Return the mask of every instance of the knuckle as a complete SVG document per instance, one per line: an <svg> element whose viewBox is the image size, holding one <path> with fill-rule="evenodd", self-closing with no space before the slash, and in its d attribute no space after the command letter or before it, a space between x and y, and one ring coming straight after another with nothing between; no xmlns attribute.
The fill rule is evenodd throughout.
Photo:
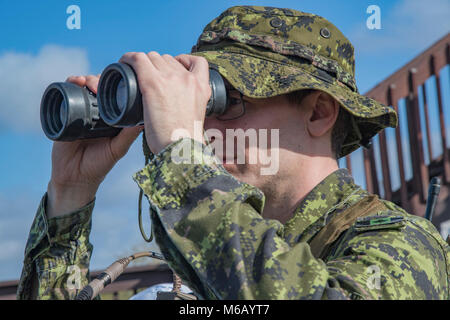
<svg viewBox="0 0 450 320"><path fill-rule="evenodd" d="M142 60L147 58L146 54L142 52L136 52L138 53L134 53L131 58L132 58L132 60L136 62L138 61L142 61Z"/></svg>
<svg viewBox="0 0 450 320"><path fill-rule="evenodd" d="M124 54L123 54L120 60L124 59L128 59L132 58L135 53L136 52L128 52Z"/></svg>
<svg viewBox="0 0 450 320"><path fill-rule="evenodd" d="M154 51L151 51L147 54L149 57L153 57L160 56L158 52Z"/></svg>
<svg viewBox="0 0 450 320"><path fill-rule="evenodd" d="M201 56L192 56L193 58L196 62L196 63L204 65L208 65L209 64L206 58Z"/></svg>
<svg viewBox="0 0 450 320"><path fill-rule="evenodd" d="M207 59L205 57L201 56L192 56L196 58L193 59L197 59L199 62L204 63L208 63Z"/></svg>

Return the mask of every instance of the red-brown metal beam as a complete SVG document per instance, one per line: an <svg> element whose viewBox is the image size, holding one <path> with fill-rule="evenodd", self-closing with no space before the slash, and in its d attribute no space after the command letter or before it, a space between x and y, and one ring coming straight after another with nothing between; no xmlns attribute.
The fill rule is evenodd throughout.
<svg viewBox="0 0 450 320"><path fill-rule="evenodd" d="M374 155L373 146L369 149L363 149L364 161L364 168L366 183L366 188L370 193L379 194L379 189L376 168L375 163L375 159Z"/></svg>
<svg viewBox="0 0 450 320"><path fill-rule="evenodd" d="M409 93L409 89L405 80L408 76L409 71L415 68L420 73L415 81L417 85L421 84L432 75L428 66L430 57L434 56L436 70L439 70L448 64L447 49L448 45L450 42L450 33L447 33L446 35L431 46L408 63L396 71L390 76L379 83L365 94L365 95L373 98L385 104L386 93L391 85L395 85L396 89L396 94L400 97L407 97Z"/></svg>
<svg viewBox="0 0 450 320"><path fill-rule="evenodd" d="M132 290L134 291L140 288L146 288L159 283L167 282L171 283L173 278L171 271L166 264L159 265L148 265L136 267L129 267L111 284L106 287L101 293L115 293L121 291ZM17 280L0 283L0 300L15 300L17 288L19 281ZM90 275L92 280L104 271L93 271Z"/></svg>
<svg viewBox="0 0 450 320"><path fill-rule="evenodd" d="M395 129L396 139L397 155L399 171L400 181L400 204L405 210L409 211L410 209L409 205L407 189L407 185L405 175L403 152L401 132L400 121ZM392 106L398 115L398 105L397 100L393 100L392 96L395 96L395 90L394 86L390 86L387 95L387 99L388 105Z"/></svg>
<svg viewBox="0 0 450 320"><path fill-rule="evenodd" d="M352 174L352 170L351 161L350 155L347 155L346 158L346 164L347 170L348 170L350 174Z"/></svg>
<svg viewBox="0 0 450 320"><path fill-rule="evenodd" d="M413 168L413 180L414 190L418 193L421 202L426 202L429 176L428 178L428 170L424 162L423 145L423 139L420 121L420 116L418 102L417 85L415 79L417 72L414 68L409 72L408 81L409 93L407 101L407 107L408 125L410 140L410 145Z"/></svg>
<svg viewBox="0 0 450 320"><path fill-rule="evenodd" d="M385 131L383 129L383 131L379 133L379 138L380 154L382 173L383 179L384 195L384 199L389 200L393 199L392 198L392 191L390 177L389 160L388 162L386 135Z"/></svg>
<svg viewBox="0 0 450 320"><path fill-rule="evenodd" d="M425 83L420 86L422 90L422 96L423 108L425 119L425 125L427 136L427 149L429 157L429 162L431 163L433 159L433 151L431 139L431 134L429 117L428 106L427 96Z"/></svg>
<svg viewBox="0 0 450 320"><path fill-rule="evenodd" d="M441 87L440 76L439 71L436 67L435 59L434 55L431 55L430 60L430 70L431 74L435 76L435 84L437 93L439 116L440 130L441 140L443 152L443 164L444 170L443 179L443 183L447 184L450 183L450 159L447 148L446 135L446 128L444 118L443 105ZM448 51L449 46L447 45L446 51L448 64L450 63L449 50Z"/></svg>

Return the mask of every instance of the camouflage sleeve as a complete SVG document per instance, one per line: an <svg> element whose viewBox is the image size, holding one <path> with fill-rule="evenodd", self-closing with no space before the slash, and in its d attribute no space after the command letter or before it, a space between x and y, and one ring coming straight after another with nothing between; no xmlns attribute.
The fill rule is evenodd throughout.
<svg viewBox="0 0 450 320"><path fill-rule="evenodd" d="M386 263L386 281L392 281L392 287L399 283L394 279L406 279L405 291L410 291L415 298L420 298L412 293L414 285L411 276L416 280L413 269L425 262L428 271L432 262L419 257L421 252L405 240L401 254L409 255L411 260L380 259L382 241L369 253L368 261L355 256L346 256L350 251L344 249L342 255L327 263L314 257L307 242L300 242L290 246L283 238L284 230L282 224L275 220L263 219L261 215L264 203L264 195L256 188L238 181L220 165L216 164L210 151L206 146L189 139L184 139L170 145L156 156L152 162L133 177L145 193L151 206L155 238L170 266L197 294L206 299L339 299L360 298L373 299L382 298L393 299L407 297L401 290L391 290L380 296L378 291L369 289L372 274L366 272L373 263ZM355 237L352 241L364 246L375 246L361 238ZM400 270L411 270L408 274L402 274ZM182 149L183 157L178 156ZM392 240L386 236L386 241Z"/></svg>
<svg viewBox="0 0 450 320"><path fill-rule="evenodd" d="M32 281L34 276L38 278L37 299L73 299L81 288L88 283L89 270L89 264L93 246L89 241L89 236L91 229L91 216L95 201L91 202L78 210L61 217L47 218L46 211L47 194L45 194L41 201L31 228L25 250L24 263L17 293L17 299L32 299Z"/></svg>

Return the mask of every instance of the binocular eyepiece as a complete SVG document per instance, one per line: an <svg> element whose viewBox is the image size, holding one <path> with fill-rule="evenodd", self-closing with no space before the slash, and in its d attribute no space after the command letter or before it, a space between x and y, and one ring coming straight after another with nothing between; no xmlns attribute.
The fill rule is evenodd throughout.
<svg viewBox="0 0 450 320"><path fill-rule="evenodd" d="M135 126L143 124L143 113L142 98L135 72L129 65L121 63L113 63L105 68L100 77L96 95L85 87L83 88L71 83L63 82L58 82L50 84L45 91L41 100L40 113L42 129L48 138L55 141L72 141L80 139L116 136L122 128ZM206 106L206 116L220 115L225 112L229 102L224 80L220 74L215 69L209 68L209 82L211 89L211 96Z"/></svg>
<svg viewBox="0 0 450 320"><path fill-rule="evenodd" d="M113 136L117 135L120 129L109 126L99 117L99 112L95 95L86 88L83 88L71 83L63 82L50 84L45 91L41 101L40 115L42 128L47 137L52 140L59 141L71 141L79 139Z"/></svg>

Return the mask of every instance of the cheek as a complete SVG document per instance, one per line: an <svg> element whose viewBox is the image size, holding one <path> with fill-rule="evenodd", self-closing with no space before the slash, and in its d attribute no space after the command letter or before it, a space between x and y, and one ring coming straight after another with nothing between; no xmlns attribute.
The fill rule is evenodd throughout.
<svg viewBox="0 0 450 320"><path fill-rule="evenodd" d="M282 136L286 136L299 135L301 132L300 128L301 122L299 118L295 114L287 113L279 112L281 113L272 113L268 114L263 118L261 120L261 128L267 128L269 132L271 128L272 129L278 129L280 137Z"/></svg>
<svg viewBox="0 0 450 320"><path fill-rule="evenodd" d="M296 114L286 114L284 115L279 115L270 120L271 128L274 129L278 129L278 144L280 151L280 159L283 160L283 149L290 151L301 151L306 143L309 143L308 136L307 134L301 118ZM269 143L273 141L268 132L268 139Z"/></svg>

